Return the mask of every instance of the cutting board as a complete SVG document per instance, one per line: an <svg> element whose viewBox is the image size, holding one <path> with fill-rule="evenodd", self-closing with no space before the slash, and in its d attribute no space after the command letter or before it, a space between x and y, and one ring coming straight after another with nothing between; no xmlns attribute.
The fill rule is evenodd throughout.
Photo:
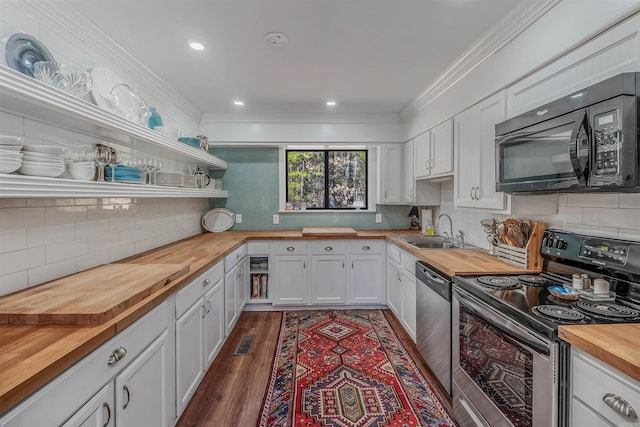
<svg viewBox="0 0 640 427"><path fill-rule="evenodd" d="M189 265L171 264L108 264L82 272L0 298L0 324L25 325L95 325L104 323L163 287L173 280L189 271Z"/></svg>
<svg viewBox="0 0 640 427"><path fill-rule="evenodd" d="M302 232L303 236L312 236L327 237L334 236L338 237L345 236L356 236L357 232L351 227L303 227Z"/></svg>

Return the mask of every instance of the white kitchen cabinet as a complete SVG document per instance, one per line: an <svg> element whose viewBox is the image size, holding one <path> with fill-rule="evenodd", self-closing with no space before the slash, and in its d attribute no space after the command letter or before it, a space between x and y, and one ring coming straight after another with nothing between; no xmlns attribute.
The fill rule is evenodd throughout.
<svg viewBox="0 0 640 427"><path fill-rule="evenodd" d="M140 399L149 399L153 394L155 407L148 409L156 415L149 415L150 420L161 419L165 424L151 424L159 426L173 424L175 416L175 408L173 404L175 373L175 363L172 355L174 343L173 338L168 332L174 316L167 300L120 333L102 345L13 408L0 418L0 427L13 427L61 425L69 421L73 425L92 425L102 419L110 425L122 426L128 418L118 419L117 396L119 390L114 379L126 371L133 362L145 372L152 370L156 379L144 386L142 394L149 392L148 396ZM160 342L163 363L152 362L144 367L139 366L157 349ZM164 394L162 399L155 399L158 393ZM138 401L135 406L139 408L142 401ZM157 388L151 391L147 389L152 386ZM100 407L104 408L104 413L100 414ZM136 385L136 394L140 391Z"/></svg>
<svg viewBox="0 0 640 427"><path fill-rule="evenodd" d="M116 422L119 427L125 427L154 426L161 427L173 425L173 418L168 416L169 410L174 407L167 392L168 377L167 379L170 347L168 337L168 331L165 331L140 355L120 374L115 379L115 388L116 392L115 403L116 408L115 412Z"/></svg>
<svg viewBox="0 0 640 427"><path fill-rule="evenodd" d="M640 426L640 420L636 417L623 414L625 409L629 409L640 415L640 382L623 373L604 362L572 346L571 351L571 426L579 427L584 426L623 426L636 427ZM606 404L609 400L611 405Z"/></svg>
<svg viewBox="0 0 640 427"><path fill-rule="evenodd" d="M239 270L238 266L236 264L230 271L225 274L224 285L224 296L225 318L225 332L228 337L239 316L238 307L238 290Z"/></svg>
<svg viewBox="0 0 640 427"><path fill-rule="evenodd" d="M403 144L385 144L380 146L379 157L379 191L378 204L403 204L403 176L402 172L403 162Z"/></svg>
<svg viewBox="0 0 640 427"><path fill-rule="evenodd" d="M109 141L146 152L163 155L187 164L196 163L204 169L227 169L226 162L203 151L189 146L171 138L135 123L97 106L40 82L7 67L0 67L0 96L3 100L3 106L11 113L28 117L102 140L108 135ZM128 184L85 182L68 179L33 177L14 174L5 174L0 177L0 197L32 198L37 197L189 197L226 198L229 193L213 189L195 189L154 186L133 186Z"/></svg>
<svg viewBox="0 0 640 427"><path fill-rule="evenodd" d="M350 265L347 293L347 302L350 304L380 304L384 302L385 256L384 257L385 242L381 240L380 241L366 240L359 240L349 243L348 258L348 265Z"/></svg>
<svg viewBox="0 0 640 427"><path fill-rule="evenodd" d="M399 271L400 285L399 283L401 298L400 321L407 332L414 342L416 341L416 277L405 269L404 268Z"/></svg>
<svg viewBox="0 0 640 427"><path fill-rule="evenodd" d="M68 420L61 427L111 427L115 425L114 405L115 403L113 382L111 381L106 385L84 405Z"/></svg>
<svg viewBox="0 0 640 427"><path fill-rule="evenodd" d="M454 194L454 206L501 210L505 208L505 197L504 193L496 191L495 126L506 118L505 101L505 91L501 91L454 117L455 165Z"/></svg>
<svg viewBox="0 0 640 427"><path fill-rule="evenodd" d="M347 282L346 257L346 242L333 240L312 241L309 245L311 256L311 300L312 304L346 304Z"/></svg>
<svg viewBox="0 0 640 427"><path fill-rule="evenodd" d="M242 312L247 300L247 262L246 257L239 262L238 267L238 279L236 284L237 288L237 309L238 315Z"/></svg>
<svg viewBox="0 0 640 427"><path fill-rule="evenodd" d="M177 292L175 298L176 326L176 407L178 416L182 413L199 384L223 341L225 331L223 298L224 290L224 267L223 262L219 262Z"/></svg>
<svg viewBox="0 0 640 427"><path fill-rule="evenodd" d="M307 242L303 240L301 241L292 241L274 242L270 244L270 257L273 261L272 276L272 300L274 305L307 305L309 302L309 278L307 266Z"/></svg>
<svg viewBox="0 0 640 427"><path fill-rule="evenodd" d="M409 140L404 145L402 173L403 175L403 202L410 205L415 205L415 188L414 165L414 140Z"/></svg>
<svg viewBox="0 0 640 427"><path fill-rule="evenodd" d="M390 258L387 258L386 273L386 301L387 305L397 318L401 318L402 293L400 271L402 267L396 262Z"/></svg>
<svg viewBox="0 0 640 427"><path fill-rule="evenodd" d="M415 143L415 157L414 166L416 179L435 178L450 175L453 171L453 120L449 119L444 122L425 132L419 135L414 139Z"/></svg>

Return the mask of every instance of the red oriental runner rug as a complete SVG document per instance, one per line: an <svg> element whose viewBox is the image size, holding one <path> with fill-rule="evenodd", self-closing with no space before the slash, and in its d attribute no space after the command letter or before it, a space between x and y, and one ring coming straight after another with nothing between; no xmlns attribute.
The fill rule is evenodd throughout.
<svg viewBox="0 0 640 427"><path fill-rule="evenodd" d="M257 426L299 427L303 426L364 427L396 426L401 427L426 426L451 426L456 425L436 396L432 387L421 374L393 331L381 310L352 310L348 311L304 311L284 312L274 361Z"/></svg>

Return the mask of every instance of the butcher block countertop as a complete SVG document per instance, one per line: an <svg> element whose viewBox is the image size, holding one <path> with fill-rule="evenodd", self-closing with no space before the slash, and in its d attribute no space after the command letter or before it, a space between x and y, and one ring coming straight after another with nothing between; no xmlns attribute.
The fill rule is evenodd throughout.
<svg viewBox="0 0 640 427"><path fill-rule="evenodd" d="M609 365L628 375L640 382L640 354L638 346L640 342L640 324L610 324L608 325L573 325L559 326L559 336L572 345L588 353Z"/></svg>
<svg viewBox="0 0 640 427"><path fill-rule="evenodd" d="M398 236L416 234L416 232L405 230L358 230L355 235L339 233L319 233L311 237L303 236L301 231L230 231L219 233L205 233L120 261L114 264L171 264L189 267L184 272L141 300L135 302L101 323L87 326L69 325L0 325L0 364L3 368L0 374L0 415L120 332L198 276L248 240L337 239L385 239L446 274L523 273L527 271L501 262L487 254L485 250L435 249L420 250L398 239ZM99 274L100 267L77 274L85 275ZM114 282L109 285L118 287Z"/></svg>

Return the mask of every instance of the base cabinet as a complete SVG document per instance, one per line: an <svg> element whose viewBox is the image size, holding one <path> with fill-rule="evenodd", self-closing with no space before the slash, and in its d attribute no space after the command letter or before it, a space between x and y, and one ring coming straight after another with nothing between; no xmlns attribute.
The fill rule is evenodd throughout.
<svg viewBox="0 0 640 427"><path fill-rule="evenodd" d="M347 289L347 300L349 304L383 304L385 291L385 249L386 245L385 241L379 240L357 240L349 243L348 250L348 255L349 277Z"/></svg>
<svg viewBox="0 0 640 427"><path fill-rule="evenodd" d="M115 416L114 411L115 407L114 400L114 389L113 382L109 382L67 421L61 427L111 427L115 425Z"/></svg>
<svg viewBox="0 0 640 427"><path fill-rule="evenodd" d="M312 304L342 304L346 303L347 277L345 265L346 255L312 255L311 259L312 271L311 270L312 278L311 282L312 292Z"/></svg>
<svg viewBox="0 0 640 427"><path fill-rule="evenodd" d="M161 335L115 379L116 396L115 403L115 414L118 426L126 426L137 427L146 425L153 426L168 426L173 425L173 419L168 415L173 404L168 398L167 388L168 380L167 376L170 350L167 330Z"/></svg>
<svg viewBox="0 0 640 427"><path fill-rule="evenodd" d="M213 288L206 293L204 299L206 311L206 315L204 319L204 331L205 371L211 365L223 344L225 339L224 318L224 289L223 282L221 279Z"/></svg>
<svg viewBox="0 0 640 427"><path fill-rule="evenodd" d="M386 268L387 272L386 289L386 294L387 298L386 301L387 305L397 318L401 319L401 305L402 301L401 284L400 272L401 266L393 260L388 259Z"/></svg>
<svg viewBox="0 0 640 427"><path fill-rule="evenodd" d="M306 255L302 256L274 256L274 265L273 272L275 292L274 305L307 305L309 300L308 296L307 261Z"/></svg>

